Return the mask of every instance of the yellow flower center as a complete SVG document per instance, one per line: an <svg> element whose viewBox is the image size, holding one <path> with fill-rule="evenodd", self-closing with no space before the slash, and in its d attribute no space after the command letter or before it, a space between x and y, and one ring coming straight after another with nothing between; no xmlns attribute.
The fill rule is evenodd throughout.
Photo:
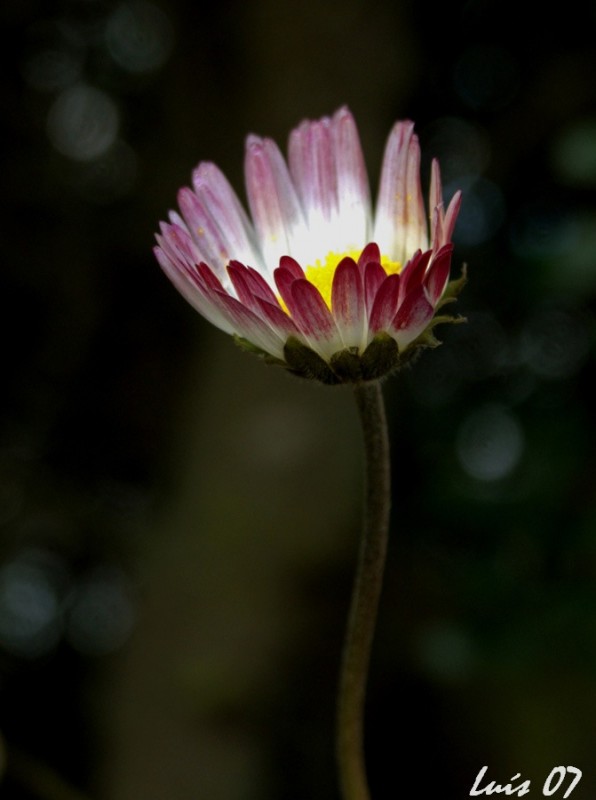
<svg viewBox="0 0 596 800"><path fill-rule="evenodd" d="M317 259L313 265L307 265L304 271L307 280L313 284L319 291L328 307L331 308L331 297L333 280L337 266L345 257L349 257L353 259L357 262L361 251L356 250L352 250L343 253L339 253L332 251L328 252L324 259ZM401 264L395 261L391 261L387 256L381 256L381 264L387 274L398 274L401 269Z"/></svg>

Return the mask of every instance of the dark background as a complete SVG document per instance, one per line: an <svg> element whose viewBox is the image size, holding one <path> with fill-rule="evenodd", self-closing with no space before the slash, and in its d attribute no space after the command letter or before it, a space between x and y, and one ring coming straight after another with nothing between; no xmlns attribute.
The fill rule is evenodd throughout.
<svg viewBox="0 0 596 800"><path fill-rule="evenodd" d="M284 141L293 125L348 104L357 118L374 192L386 136L395 118L413 118L422 141L425 185L431 156L440 156L448 196L462 186L464 204L456 235L455 269L467 261L470 281L458 305L469 324L441 331L446 344L385 385L394 460L392 538L369 689L367 744L374 800L405 795L466 798L482 765L501 784L519 771L536 797L553 767L570 764L584 771L574 799L596 793L596 550L593 302L596 289L596 5L572 1L551 6L477 0L447 4L352 0L288 4L274 0L219 3L83 0L55 3L7 0L1 6L4 66L0 101L3 111L0 450L0 790L6 800L252 800L336 797L332 739L336 673L359 531L361 459L358 424L350 392L307 385L248 357L191 310L169 285L152 257L153 234L198 160L215 160L242 191L242 147L249 130Z"/></svg>

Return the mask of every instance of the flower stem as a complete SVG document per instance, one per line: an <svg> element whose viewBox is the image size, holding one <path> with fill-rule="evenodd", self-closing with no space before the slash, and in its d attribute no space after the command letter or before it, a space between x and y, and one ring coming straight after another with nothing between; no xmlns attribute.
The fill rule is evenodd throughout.
<svg viewBox="0 0 596 800"><path fill-rule="evenodd" d="M362 425L365 451L365 497L363 531L344 645L339 688L337 718L337 753L340 786L343 800L369 800L370 796L366 776L363 741L363 726L366 682L383 576L387 545L390 504L390 461L388 433L381 384L377 381L355 385L355 395Z"/></svg>

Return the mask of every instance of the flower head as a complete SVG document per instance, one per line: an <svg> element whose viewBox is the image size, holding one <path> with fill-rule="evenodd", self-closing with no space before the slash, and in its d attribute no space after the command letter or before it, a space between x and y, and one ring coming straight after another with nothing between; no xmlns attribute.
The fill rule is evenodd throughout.
<svg viewBox="0 0 596 800"><path fill-rule="evenodd" d="M182 188L178 195L179 213L171 211L168 223L162 223L155 254L160 265L181 294L209 321L231 335L247 349L298 374L332 384L376 379L397 368L421 347L438 344L431 331L436 323L454 320L435 312L458 293L464 280L449 282L453 230L462 198L458 191L444 209L438 162L433 161L427 219L420 180L420 149L413 122L396 122L389 136L384 156L377 205L373 216L366 170L354 118L345 107L330 117L303 122L290 133L287 163L274 141L250 135L246 141L245 176L251 220L222 172L213 163L201 162L193 173L192 188Z"/></svg>

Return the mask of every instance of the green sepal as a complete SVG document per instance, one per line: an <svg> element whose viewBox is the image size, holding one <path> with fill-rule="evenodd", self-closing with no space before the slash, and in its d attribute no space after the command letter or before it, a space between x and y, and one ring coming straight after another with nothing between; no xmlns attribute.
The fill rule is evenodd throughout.
<svg viewBox="0 0 596 800"><path fill-rule="evenodd" d="M465 264L462 267L462 272L460 277L449 282L442 297L435 308L435 315L421 334L412 342L407 347L402 355L404 362L411 361L412 355L417 357L422 349L431 348L435 348L441 344L441 341L436 338L434 334L434 329L437 325L446 323L453 324L459 324L467 321L465 317L461 316L455 316L446 314L438 315L436 313L442 307L455 301L467 282L467 268Z"/></svg>
<svg viewBox="0 0 596 800"><path fill-rule="evenodd" d="M328 385L335 385L342 382L341 378L334 373L331 368L317 353L294 337L290 336L287 340L284 346L284 354L287 364L288 369L294 374L300 377L317 380Z"/></svg>
<svg viewBox="0 0 596 800"><path fill-rule="evenodd" d="M362 361L357 347L352 347L337 352L332 355L330 359L330 366L334 373L337 375L341 382L348 382L355 383L359 382L363 379L362 372Z"/></svg>
<svg viewBox="0 0 596 800"><path fill-rule="evenodd" d="M436 306L435 311L439 310L445 304L455 301L463 289L467 281L467 265L462 265L462 272L459 278L449 281L446 287L442 297Z"/></svg>
<svg viewBox="0 0 596 800"><path fill-rule="evenodd" d="M363 380L374 380L382 377L397 369L400 365L401 361L397 343L390 335L384 332L380 332L373 339L367 347L361 357L361 371Z"/></svg>
<svg viewBox="0 0 596 800"><path fill-rule="evenodd" d="M442 315L438 315L433 318L427 327L412 344L418 346L435 348L442 343L434 336L434 328L440 324L458 324L467 322L466 318L462 316Z"/></svg>

